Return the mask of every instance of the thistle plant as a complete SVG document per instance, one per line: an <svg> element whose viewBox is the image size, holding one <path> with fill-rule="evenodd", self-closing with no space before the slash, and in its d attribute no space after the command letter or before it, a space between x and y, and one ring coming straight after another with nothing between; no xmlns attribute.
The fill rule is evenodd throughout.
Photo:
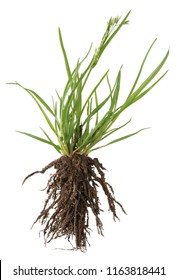
<svg viewBox="0 0 178 280"><path fill-rule="evenodd" d="M128 12L124 18L118 17L111 17L107 24L106 30L99 46L91 56L92 44L84 58L77 60L75 67L71 69L62 36L60 28L58 30L60 45L64 59L67 76L68 78L62 94L56 93L56 98L52 97L52 102L50 106L41 96L34 91L21 85L17 82L11 84L17 85L23 89L33 98L45 119L49 128L50 134L42 128L43 137L26 132L17 131L49 145L51 145L62 156L45 166L41 171L36 171L27 176L24 180L37 173L43 173L48 169L54 167L55 173L51 175L46 187L47 197L43 209L37 218L35 222L40 221L44 227L43 231L45 240L45 243L62 236L66 237L72 245L74 249L86 250L90 232L89 225L89 207L95 216L97 229L99 234L103 234L103 225L100 219L100 203L97 190L99 186L102 188L108 201L109 209L112 212L114 220L118 218L116 211L116 205L119 205L123 212L125 212L124 208L115 198L113 188L106 181L104 171L105 169L97 158L92 159L88 155L93 151L126 139L135 135L144 129L131 133L118 138L111 139L105 142L110 136L120 130L128 124L130 120L117 127L113 127L113 125L119 117L123 111L146 95L167 73L167 70L158 76L169 55L169 50L165 55L160 62L153 70L144 81L140 82L142 72L150 52L155 44L156 38L152 43L148 49L144 57L129 93L122 105L118 105L121 80L122 65L118 71L114 84L111 85L108 70L101 75L98 81L89 93L86 92L86 84L89 82L93 69L97 67L103 53L108 46L123 26L128 24L128 20L130 12ZM99 88L105 81L107 85L106 91L109 93L103 99L98 93ZM57 140L53 141L51 135ZM74 244L71 242L74 237Z"/></svg>

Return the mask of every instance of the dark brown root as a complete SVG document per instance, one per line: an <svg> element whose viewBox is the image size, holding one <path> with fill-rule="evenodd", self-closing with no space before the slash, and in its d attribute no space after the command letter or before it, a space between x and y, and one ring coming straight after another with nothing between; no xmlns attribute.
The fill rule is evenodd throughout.
<svg viewBox="0 0 178 280"><path fill-rule="evenodd" d="M96 157L95 159L77 153L70 157L64 156L52 162L41 170L34 172L26 177L23 183L31 176L37 173L43 173L49 168L54 167L56 171L50 178L47 185L46 190L48 196L44 204L43 210L41 212L34 223L34 224L39 220L44 227L43 231L45 243L48 243L52 240L63 236L67 238L70 243L72 237L75 237L75 245L74 249L80 249L82 252L86 250L88 242L88 235L90 234L89 221L89 207L92 211L96 221L96 226L99 234L103 235L103 225L99 217L101 211L97 188L101 186L108 200L109 209L113 215L113 220L118 219L116 212L116 203L120 206L123 212L126 213L123 207L119 202L115 200L113 189L105 180L104 171L105 169Z"/></svg>

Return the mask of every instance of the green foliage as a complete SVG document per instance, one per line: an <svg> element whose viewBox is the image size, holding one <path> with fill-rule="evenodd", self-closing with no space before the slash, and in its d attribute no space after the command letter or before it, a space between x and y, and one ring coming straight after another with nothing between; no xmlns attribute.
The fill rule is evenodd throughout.
<svg viewBox="0 0 178 280"><path fill-rule="evenodd" d="M110 71L106 71L95 86L89 95L85 98L85 102L83 101L85 86L93 69L98 63L104 51L121 28L128 23L129 12L122 20L118 17L114 18L110 18L100 44L89 61L86 68L82 71L81 68L88 59L91 52L92 45L83 60L78 60L74 70L71 71L70 65L68 59L64 45L60 28L58 29L59 35L59 40L64 59L68 79L61 97L58 93L55 101L53 98L51 107L46 103L42 97L32 90L24 87L17 82L11 83L21 87L33 98L43 115L51 131L56 137L57 142L56 145L42 128L45 139L26 132L19 132L38 140L53 146L61 154L70 156L75 152L83 154L87 154L92 151L128 138L138 133L143 129L122 137L118 138L100 146L96 145L100 142L122 128L127 125L130 121L117 128L110 128L125 109L140 99L145 95L166 75L167 71L157 78L157 76L167 59L169 50L159 64L139 86L138 83L148 56L156 40L153 41L146 54L141 65L133 85L124 103L120 106L118 106L121 78L122 66L119 70L114 85L111 86L108 73ZM107 96L104 100L99 101L97 92L103 81L107 81L109 92ZM102 108L105 108L105 113L100 117Z"/></svg>

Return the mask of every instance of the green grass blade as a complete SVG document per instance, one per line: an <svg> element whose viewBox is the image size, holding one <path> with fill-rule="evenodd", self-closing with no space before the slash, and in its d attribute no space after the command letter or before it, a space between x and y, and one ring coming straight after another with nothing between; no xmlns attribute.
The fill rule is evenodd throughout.
<svg viewBox="0 0 178 280"><path fill-rule="evenodd" d="M112 113L111 112L107 112L105 115L98 123L94 128L92 128L86 137L83 137L83 134L80 140L78 149L85 149L86 146L91 145L91 143L97 143L99 137L101 137L103 131L108 124L108 121Z"/></svg>
<svg viewBox="0 0 178 280"><path fill-rule="evenodd" d="M39 108L47 122L52 131L54 132L57 137L58 135L58 134L55 128L47 115L43 109L38 101L36 99L36 102Z"/></svg>
<svg viewBox="0 0 178 280"><path fill-rule="evenodd" d="M122 65L118 73L115 84L112 91L113 92L113 96L110 97L112 97L111 102L110 110L115 110L118 102L118 100L120 89L121 75L121 71Z"/></svg>
<svg viewBox="0 0 178 280"><path fill-rule="evenodd" d="M89 142L91 143L88 143L87 148L85 152L85 153L89 153L91 150L91 148L101 141L117 131L127 125L131 120L131 119L125 123L121 126L120 127L109 130L108 129L109 126L107 122L102 126L101 130L99 130L100 135L96 135L98 136L92 139L94 140Z"/></svg>
<svg viewBox="0 0 178 280"><path fill-rule="evenodd" d="M15 131L22 134L23 134L32 138L34 138L34 139L47 144L52 145L56 150L57 148L59 152L60 148L60 147L52 142L53 141L49 141L45 139L29 133L20 131Z"/></svg>
<svg viewBox="0 0 178 280"><path fill-rule="evenodd" d="M107 74L106 78L109 89L110 94L112 91L112 89L111 84L109 79L109 75Z"/></svg>
<svg viewBox="0 0 178 280"><path fill-rule="evenodd" d="M61 152L61 150L59 146L55 145L51 139L48 135L44 130L44 128L43 130L40 126L40 128L51 144L53 146L54 146L55 149L59 152Z"/></svg>
<svg viewBox="0 0 178 280"><path fill-rule="evenodd" d="M54 125L56 132L60 131L60 124L58 118L58 104L56 100L55 102L53 97L52 96L53 105L53 109L55 116ZM60 106L60 102L59 100L59 104Z"/></svg>
<svg viewBox="0 0 178 280"><path fill-rule="evenodd" d="M94 95L95 99L95 107L99 106L98 105L98 99L97 94L95 89ZM95 127L98 123L99 118L99 114L97 111L96 114Z"/></svg>
<svg viewBox="0 0 178 280"><path fill-rule="evenodd" d="M99 142L106 138L107 137L114 133L118 130L124 127L128 124L130 123L131 119L122 125L120 127L109 130L107 130L103 137L97 142Z"/></svg>
<svg viewBox="0 0 178 280"><path fill-rule="evenodd" d="M71 72L67 56L63 41L62 36L62 34L60 28L58 28L59 39L61 48L63 55L65 63L65 64L66 69L67 73L69 79L71 75Z"/></svg>
<svg viewBox="0 0 178 280"><path fill-rule="evenodd" d="M131 137L146 129L147 129L149 128L144 128L142 129L141 129L135 132L122 137L116 139L104 145L91 149L90 152L91 152L98 149L102 148L115 143L126 139Z"/></svg>
<svg viewBox="0 0 178 280"><path fill-rule="evenodd" d="M159 82L168 72L168 70L158 79L148 88L144 91L142 92L138 95L137 96L134 100L132 104L140 99L145 95Z"/></svg>
<svg viewBox="0 0 178 280"><path fill-rule="evenodd" d="M30 89L28 89L24 87L20 84L17 82L13 83L8 83L10 84L17 85L23 89L31 95L31 96L35 101L38 100L48 111L49 112L53 115L54 115L54 112L53 111L49 106L44 100L44 99L41 98L37 93Z"/></svg>
<svg viewBox="0 0 178 280"><path fill-rule="evenodd" d="M37 100L46 108L48 112L54 116L54 112L53 111L50 107L44 100L44 99L41 98L37 93L30 89L25 89L26 91L30 93L35 97L36 97Z"/></svg>
<svg viewBox="0 0 178 280"><path fill-rule="evenodd" d="M87 136L89 132L90 126L91 118L88 118L86 122L83 122L82 126L84 127L85 125L85 130L83 134L84 139L86 136L87 138ZM92 110L92 98L91 98L88 103L87 106L87 115L91 115L90 114Z"/></svg>
<svg viewBox="0 0 178 280"><path fill-rule="evenodd" d="M54 116L55 116L55 114L45 101L36 93L35 92L20 85L19 83L15 82L16 83L12 83L10 84L14 84L19 86L29 93L33 99L34 99L43 115L45 118L49 126L56 135L57 136L58 136L57 132L50 120L49 118L43 109L41 105L42 104L48 111L49 112Z"/></svg>
<svg viewBox="0 0 178 280"><path fill-rule="evenodd" d="M167 59L169 54L169 49L168 51L160 63L148 77L139 87L130 97L132 101L147 85L148 85L158 73L161 69L165 63Z"/></svg>
<svg viewBox="0 0 178 280"><path fill-rule="evenodd" d="M157 39L155 39L149 48L144 58L139 70L138 74L134 83L128 96L129 97L133 92L136 86L142 72L144 65L149 54Z"/></svg>
<svg viewBox="0 0 178 280"><path fill-rule="evenodd" d="M83 106L82 110L81 111L81 115L83 113L90 99L95 93L97 89L103 81L107 75L109 71L110 70L107 70L96 85L93 89L89 96L88 97L84 105Z"/></svg>
<svg viewBox="0 0 178 280"><path fill-rule="evenodd" d="M86 60L90 53L92 48L93 43L92 42L87 53L84 57L80 62L80 65Z"/></svg>
<svg viewBox="0 0 178 280"><path fill-rule="evenodd" d="M94 110L92 110L83 123L83 125L89 120L97 113L98 113L99 110L105 105L109 98L110 98L111 94L110 94L97 106L96 106Z"/></svg>
<svg viewBox="0 0 178 280"><path fill-rule="evenodd" d="M82 95L81 86L80 86L77 91L76 98L76 100L74 108L75 109L74 112L74 117L76 118L77 124L78 125L80 125L81 114L82 106Z"/></svg>

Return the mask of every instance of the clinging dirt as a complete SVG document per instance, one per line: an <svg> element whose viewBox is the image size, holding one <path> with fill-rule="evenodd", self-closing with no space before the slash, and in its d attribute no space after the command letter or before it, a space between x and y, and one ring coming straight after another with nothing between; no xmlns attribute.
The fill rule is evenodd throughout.
<svg viewBox="0 0 178 280"><path fill-rule="evenodd" d="M116 211L116 203L120 206L123 212L126 213L123 207L115 198L113 189L105 180L104 168L97 158L93 159L86 155L75 153L70 157L66 156L62 156L45 167L40 171L33 172L25 178L24 182L31 176L37 173L43 173L49 168L54 167L55 172L50 178L45 189L47 196L44 206L41 212L34 223L34 224L38 221L44 226L43 231L45 243L48 243L52 240L64 236L70 242L73 237L75 241L75 245L73 245L73 249L78 249L82 251L86 251L88 243L88 235L90 234L89 219L89 208L91 209L95 218L97 230L99 234L103 235L103 225L100 216L101 209L100 206L100 201L98 195L98 188L101 187L106 195L108 201L109 209L112 212L114 220L118 218Z"/></svg>

